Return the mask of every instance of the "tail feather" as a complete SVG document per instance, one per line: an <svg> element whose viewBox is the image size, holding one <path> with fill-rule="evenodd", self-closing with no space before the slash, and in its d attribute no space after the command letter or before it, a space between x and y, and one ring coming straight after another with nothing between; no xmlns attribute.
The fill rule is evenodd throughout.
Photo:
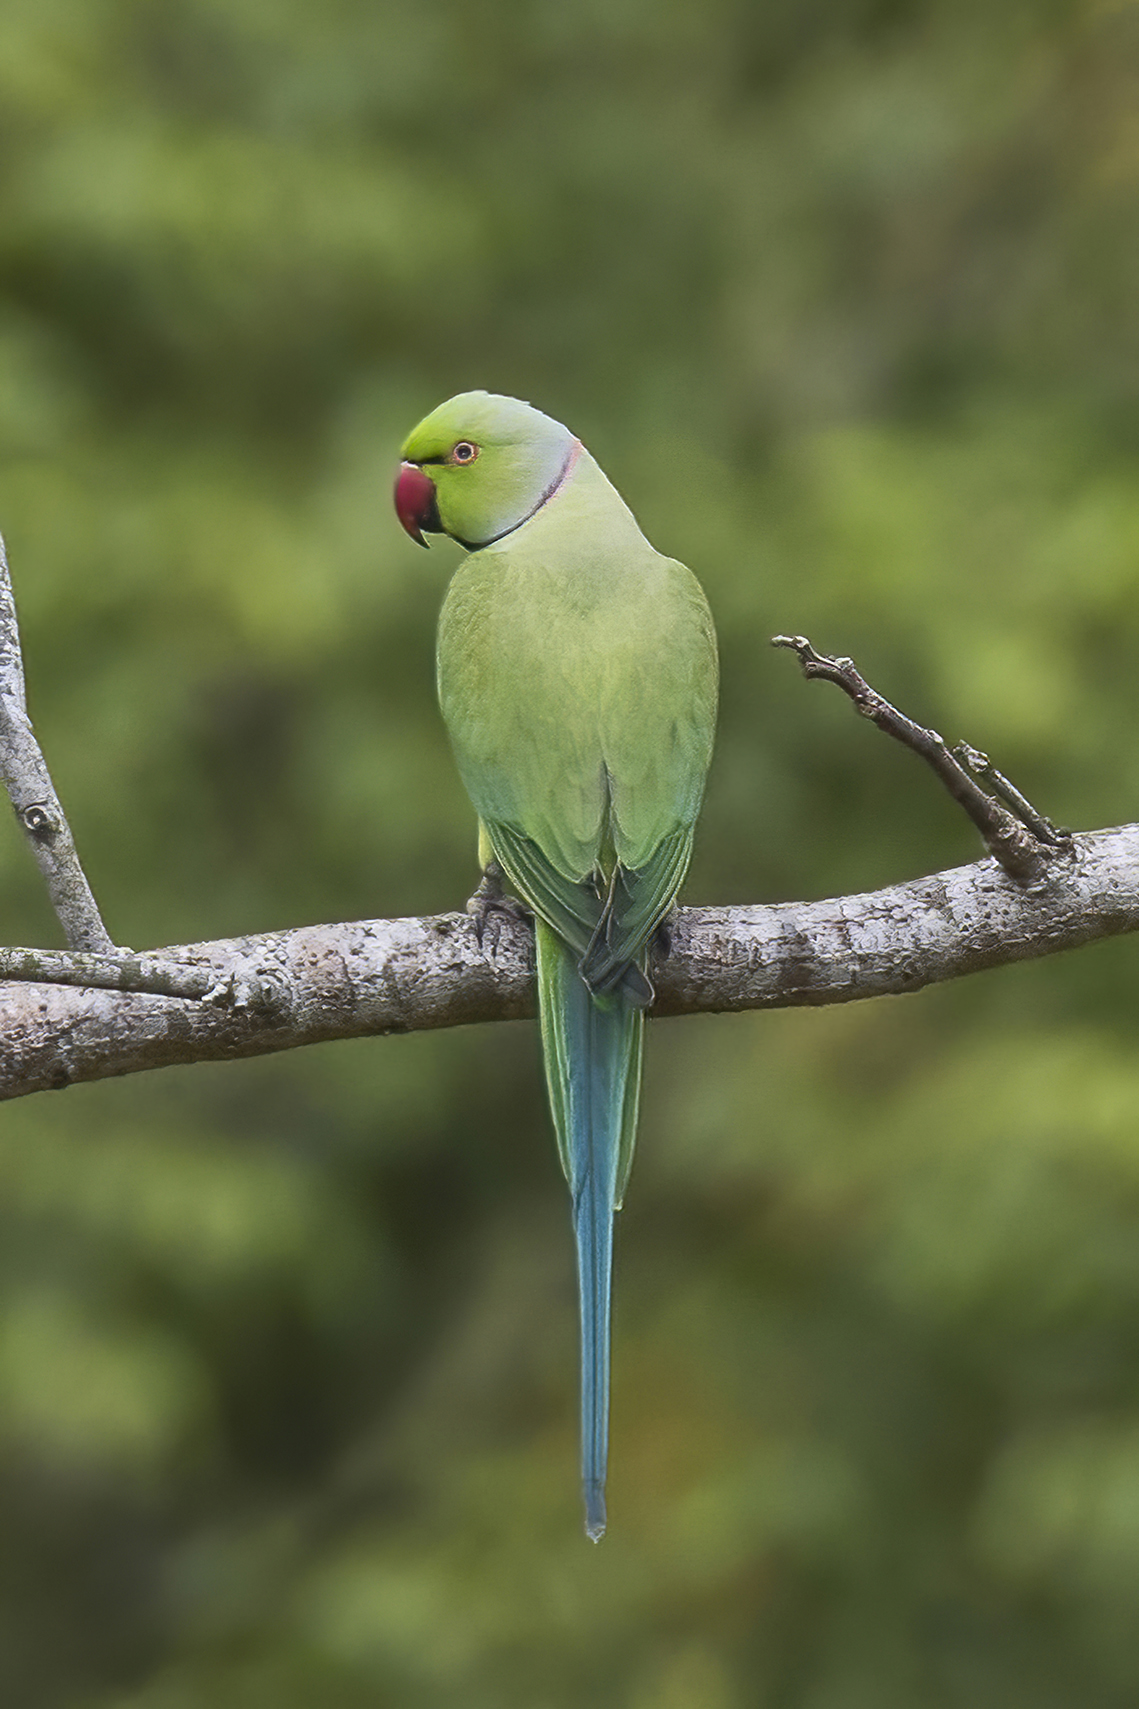
<svg viewBox="0 0 1139 1709"><path fill-rule="evenodd" d="M618 993L594 997L578 972L574 956L540 919L537 923L539 1004L547 1082L561 1159L570 1186L577 1254L581 1321L582 1475L586 1533L596 1542L604 1532L608 1435L611 1277L614 1212L619 1206L631 1163L635 1137L643 1035L643 1012Z"/></svg>

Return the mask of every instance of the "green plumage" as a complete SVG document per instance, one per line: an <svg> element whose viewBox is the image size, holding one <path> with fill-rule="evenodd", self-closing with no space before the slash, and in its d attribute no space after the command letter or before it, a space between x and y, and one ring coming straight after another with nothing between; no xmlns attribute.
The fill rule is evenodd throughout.
<svg viewBox="0 0 1139 1709"><path fill-rule="evenodd" d="M488 842L512 887L537 916L538 979L544 1060L559 1149L573 1197L582 1298L583 1465L588 1531L598 1537L604 1526L611 1223L628 1175L634 1145L645 1005L652 999L646 968L654 934L669 913L686 870L712 746L718 682L714 630L703 592L686 567L655 552L599 467L567 430L517 401L476 393L451 400L416 429L403 454L432 480L437 514L430 521L472 548L448 590L440 619L437 658L440 702L463 779Z"/></svg>

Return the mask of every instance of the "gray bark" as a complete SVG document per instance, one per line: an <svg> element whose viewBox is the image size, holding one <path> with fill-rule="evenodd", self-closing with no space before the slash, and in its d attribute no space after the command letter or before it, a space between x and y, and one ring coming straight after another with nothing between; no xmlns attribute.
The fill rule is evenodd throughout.
<svg viewBox="0 0 1139 1709"><path fill-rule="evenodd" d="M167 949L150 956L82 956L31 950L0 951L0 1021L0 1098L172 1064L252 1056L328 1040L526 1017L535 1013L530 933L524 925L496 915L481 947L467 914L304 927L251 937ZM905 992L1002 964L1038 957L1139 928L1139 824L1077 836L1032 885L1015 882L992 858L875 892L822 901L678 910L669 955L653 969L659 1016L834 1003Z"/></svg>
<svg viewBox="0 0 1139 1709"><path fill-rule="evenodd" d="M17 617L4 544L0 538L0 777L34 854L69 946L75 951L108 952L114 949L78 858L70 830L27 714L24 675Z"/></svg>

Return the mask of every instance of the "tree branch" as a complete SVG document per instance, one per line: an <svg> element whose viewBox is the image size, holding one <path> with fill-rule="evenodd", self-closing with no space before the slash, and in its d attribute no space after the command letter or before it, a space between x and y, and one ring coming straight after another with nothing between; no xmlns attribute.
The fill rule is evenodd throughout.
<svg viewBox="0 0 1139 1709"><path fill-rule="evenodd" d="M530 926L504 913L482 941L469 914L317 926L139 954L116 950L104 928L28 719L16 611L0 540L0 774L32 845L72 952L0 949L0 1099L180 1063L252 1056L329 1040L531 1016L536 1011ZM1077 838L1055 831L978 752L963 745L952 755L939 735L910 721L866 683L849 660L820 656L804 637L777 637L774 644L795 649L806 675L836 682L864 715L925 758L981 831L995 858L869 894L812 903L680 910L671 926L669 956L655 969L655 1016L833 1003L913 989L1003 963L1035 957L1139 928L1139 824ZM990 781L999 800L983 792L969 771Z"/></svg>
<svg viewBox="0 0 1139 1709"><path fill-rule="evenodd" d="M522 924L504 919L492 953L481 950L468 915L451 915L316 926L164 950L154 957L111 958L71 957L28 950L8 951L1 972L22 982L0 984L0 1028L6 1047L0 1069L0 1099L171 1064L259 1055L321 1041L527 1017L535 1013L530 932ZM657 1016L836 1003L901 992L1139 929L1139 824L1074 837L1070 856L1030 887L1015 883L992 858L875 892L825 901L679 910L668 958L654 970ZM138 989L148 975L186 980L184 996L158 995ZM82 978L86 986L27 981L37 975L41 981Z"/></svg>
<svg viewBox="0 0 1139 1709"><path fill-rule="evenodd" d="M67 942L73 950L98 953L113 952L115 947L105 928L75 848L73 838L27 715L24 675L16 610L4 545L0 537L0 777L34 853Z"/></svg>

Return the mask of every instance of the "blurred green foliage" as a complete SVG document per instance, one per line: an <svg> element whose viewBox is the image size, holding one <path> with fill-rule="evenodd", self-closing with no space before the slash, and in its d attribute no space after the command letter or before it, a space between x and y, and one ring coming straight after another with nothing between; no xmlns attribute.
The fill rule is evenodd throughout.
<svg viewBox="0 0 1139 1709"><path fill-rule="evenodd" d="M1048 814L1083 827L1137 817L1139 656L1139 6L1132 0L701 0L179 1L7 0L0 9L0 508L22 611L32 711L112 933L142 947L302 922L457 907L474 881L474 830L433 705L432 632L453 551L414 552L390 515L389 480L402 433L442 397L475 384L526 396L579 431L660 545L698 570L717 612L725 673L720 741L688 896L716 902L838 893L976 858L974 837L931 780L766 644L787 629L846 653L911 713L991 751ZM911 998L831 1011L661 1023L650 1046L641 1150L619 1236L610 1536L596 1552L581 1539L576 1482L576 1329L568 1220L529 1027L380 1041L73 1090L8 1106L0 1131L0 1700L16 1709L617 1709L1116 1709L1139 1692L1139 975L1124 941ZM58 941L33 868L13 826L0 841L0 939Z"/></svg>

